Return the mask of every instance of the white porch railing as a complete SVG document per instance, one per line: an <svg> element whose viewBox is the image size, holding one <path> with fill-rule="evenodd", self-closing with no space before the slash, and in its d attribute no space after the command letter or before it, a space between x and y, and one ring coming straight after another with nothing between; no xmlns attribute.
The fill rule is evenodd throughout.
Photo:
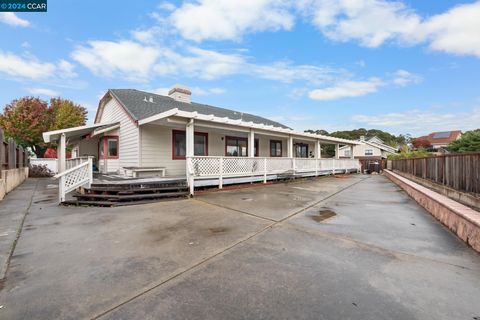
<svg viewBox="0 0 480 320"><path fill-rule="evenodd" d="M188 157L187 164L190 191L193 195L194 180L202 178L219 178L219 188L223 188L223 178L236 177L262 176L265 184L267 180L267 175L289 173L295 175L314 176L327 173L332 174L338 172L359 171L361 167L360 162L355 159L315 159L293 158L272 158L257 157L253 158L245 157L196 156L192 157Z"/></svg>
<svg viewBox="0 0 480 320"><path fill-rule="evenodd" d="M66 159L66 168L67 170L77 166L83 163L88 162L89 158L94 158L90 156L83 156L85 157L80 157L68 159Z"/></svg>
<svg viewBox="0 0 480 320"><path fill-rule="evenodd" d="M66 194L74 190L79 187L87 186L88 189L93 181L92 157L86 157L86 161L81 162L77 165L69 169L54 176L54 178L59 179L59 202L61 203L65 201Z"/></svg>

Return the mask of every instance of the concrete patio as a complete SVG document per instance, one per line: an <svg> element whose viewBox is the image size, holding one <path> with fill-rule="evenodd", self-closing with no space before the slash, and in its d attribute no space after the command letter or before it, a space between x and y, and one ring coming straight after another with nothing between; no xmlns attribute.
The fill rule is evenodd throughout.
<svg viewBox="0 0 480 320"><path fill-rule="evenodd" d="M396 186L383 176L350 175L345 178L326 177L312 180L203 194L193 199L117 208L92 208L60 207L56 205L56 190L50 180L28 181L37 185L28 192L14 191L4 200L21 198L32 206L23 208L27 213L24 224L3 283L0 287L0 319L15 319L287 319L477 319L480 315L480 256L453 235Z"/></svg>

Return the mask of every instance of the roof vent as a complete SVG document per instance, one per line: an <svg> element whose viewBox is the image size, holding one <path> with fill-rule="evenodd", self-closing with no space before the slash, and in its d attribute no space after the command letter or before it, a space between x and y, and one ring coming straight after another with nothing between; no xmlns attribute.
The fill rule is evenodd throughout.
<svg viewBox="0 0 480 320"><path fill-rule="evenodd" d="M153 97L151 95L149 98L149 102L152 103L154 103Z"/></svg>
<svg viewBox="0 0 480 320"><path fill-rule="evenodd" d="M177 84L178 85L174 85L170 90L169 89L168 96L179 102L191 103L191 92L189 88L185 86Z"/></svg>

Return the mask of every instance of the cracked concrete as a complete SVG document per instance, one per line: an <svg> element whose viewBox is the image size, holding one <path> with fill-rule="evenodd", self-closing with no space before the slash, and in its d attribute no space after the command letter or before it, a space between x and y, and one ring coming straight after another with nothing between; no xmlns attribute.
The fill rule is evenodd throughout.
<svg viewBox="0 0 480 320"><path fill-rule="evenodd" d="M48 191L41 185L36 193L11 262L4 288L0 292L0 318L13 319L32 318L173 319L293 319L472 319L480 315L480 308L476 302L480 294L480 257L440 224L386 178L352 175L345 179L329 178L206 194L194 199L121 208L63 208L44 200Z"/></svg>

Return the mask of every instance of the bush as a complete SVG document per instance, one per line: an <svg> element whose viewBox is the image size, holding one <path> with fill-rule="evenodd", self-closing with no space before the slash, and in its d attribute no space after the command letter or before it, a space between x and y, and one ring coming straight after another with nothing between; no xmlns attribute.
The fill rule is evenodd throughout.
<svg viewBox="0 0 480 320"><path fill-rule="evenodd" d="M48 165L30 165L29 172L29 177L51 177L54 175L52 171L46 166Z"/></svg>
<svg viewBox="0 0 480 320"><path fill-rule="evenodd" d="M424 149L421 149L413 151L408 150L405 148L406 149L402 149L400 153L396 154L392 154L388 156L388 160L398 160L407 159L420 158L432 156L432 154L428 152Z"/></svg>

